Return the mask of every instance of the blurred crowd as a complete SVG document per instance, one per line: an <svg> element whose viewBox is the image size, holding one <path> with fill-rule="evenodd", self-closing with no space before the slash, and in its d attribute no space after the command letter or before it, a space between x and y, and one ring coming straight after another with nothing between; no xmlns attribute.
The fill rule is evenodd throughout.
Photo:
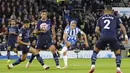
<svg viewBox="0 0 130 73"><path fill-rule="evenodd" d="M95 31L96 22L99 17L103 15L103 12L104 6L113 2L120 2L120 0L81 0L81 3L79 4L74 0L70 0L67 2L56 3L54 4L58 5L62 12L60 13L54 10L53 11L48 10L45 5L44 4L48 2L46 1L48 0L42 0L43 2L41 3L45 3L39 6L39 2L37 2L38 0L34 3L26 0L0 0L0 49L2 50L6 50L7 40L8 35L1 35L1 33L5 33L6 31L6 26L7 28L10 24L11 19L15 19L16 20L16 24L20 29L23 23L21 22L26 19L29 19L31 23L30 31L31 30L30 36L30 40L33 46L35 46L36 42L36 34L33 33L33 29L34 30L38 20L40 19L40 10L45 9L46 9L49 11L48 14L49 19L50 19L55 26L56 32L56 36L57 36L55 41L54 42L57 48L60 49L63 47L63 35L64 29L68 24L69 26L69 22L74 19L75 20L78 22L77 26L83 31L86 33L88 39L89 47L86 48L83 42L84 40L85 39L81 36L77 37L79 40L76 45L77 46L72 49L76 49L75 48L82 50L88 50L93 49L93 47L97 40L98 39L96 35L95 34L94 29ZM128 19L125 14L121 17L121 18L127 30L128 36L130 36L130 16ZM118 33L119 42L123 40L123 37L120 31ZM82 9L84 10L72 10L76 7ZM115 15L118 15L118 12L114 12ZM88 11L90 11L89 13L85 13Z"/></svg>

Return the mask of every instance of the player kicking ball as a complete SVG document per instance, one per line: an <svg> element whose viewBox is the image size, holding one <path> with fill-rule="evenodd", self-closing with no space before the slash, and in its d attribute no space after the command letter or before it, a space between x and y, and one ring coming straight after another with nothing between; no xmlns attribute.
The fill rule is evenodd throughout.
<svg viewBox="0 0 130 73"><path fill-rule="evenodd" d="M7 64L8 69L10 69L17 65L26 60L27 54L29 52L30 52L36 56L37 58L37 59L46 71L46 69L48 69L50 68L46 65L44 65L43 59L42 59L36 50L32 47L31 48L29 37L30 33L29 35L29 30L30 24L29 20L25 20L24 22L23 20L23 25L21 29L20 28L20 33L17 39L17 43L21 44L20 45L21 51L22 49L22 54L21 58L20 58L13 63L8 65Z"/></svg>
<svg viewBox="0 0 130 73"><path fill-rule="evenodd" d="M67 52L67 48L71 46L75 46L75 45L77 41L78 34L83 35L85 40L84 43L86 46L87 48L88 46L88 44L86 34L77 27L77 22L73 20L73 21L70 22L70 25L65 28L63 38L65 44L63 48L60 53L62 56L63 54L64 65L63 69L67 68L68 67L68 63Z"/></svg>
<svg viewBox="0 0 130 73"><path fill-rule="evenodd" d="M43 47L46 45L48 49L52 52L54 60L56 64L56 68L58 69L62 69L61 68L59 65L59 61L56 48L52 41L52 38L55 38L55 29L54 25L51 24L51 19L50 21L47 17L47 12L47 11L45 10L41 11L41 19L39 20L37 25L36 26L35 33L38 34L37 42L36 47L36 49L39 53L41 49L48 50ZM35 57L35 55L32 55L29 61L26 65L26 68L30 68L29 67ZM52 35L51 33L52 30Z"/></svg>
<svg viewBox="0 0 130 73"><path fill-rule="evenodd" d="M112 14L112 6L108 6L110 5L106 6L105 10L104 11L105 15L101 16L97 22L97 25L95 31L99 36L100 33L100 38L96 44L94 48L93 53L91 59L91 65L92 63L91 68L89 72L89 73L93 73L95 69L95 64L97 56L97 55L101 49L108 44L110 45L110 49L114 50L114 51L116 58L116 68L117 66L116 70L116 73L122 73L120 68L121 60L121 53L119 43L117 40L117 36L116 32L119 27L120 27L125 37L125 41L127 45L128 41L128 37L126 33L126 30L123 24L122 25L122 21L117 17L113 15Z"/></svg>

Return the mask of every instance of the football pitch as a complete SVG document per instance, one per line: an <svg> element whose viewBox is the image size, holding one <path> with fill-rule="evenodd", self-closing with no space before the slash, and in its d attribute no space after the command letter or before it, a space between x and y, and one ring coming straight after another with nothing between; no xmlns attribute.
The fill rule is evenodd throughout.
<svg viewBox="0 0 130 73"><path fill-rule="evenodd" d="M69 59L69 67L66 69L62 70L56 69L54 61L51 59L47 60L44 60L45 64L46 64L50 66L50 69L48 70L44 70L40 64L39 64L37 60L34 60L30 67L31 68L26 69L28 68L25 68L25 66L27 62L27 60L19 65L16 66L10 70L7 69L7 64L9 63L6 63L6 60L0 60L0 73L88 73L88 72L90 68L91 63L90 61L92 60L88 59ZM96 65L96 69L94 73L116 73L116 69L114 68L116 68L115 59L97 59ZM122 69L123 73L130 73L130 59L128 58L124 58L123 60L122 58L122 62L121 69ZM63 61L64 60L60 59L60 63L63 68ZM12 60L11 63L15 61L16 60Z"/></svg>

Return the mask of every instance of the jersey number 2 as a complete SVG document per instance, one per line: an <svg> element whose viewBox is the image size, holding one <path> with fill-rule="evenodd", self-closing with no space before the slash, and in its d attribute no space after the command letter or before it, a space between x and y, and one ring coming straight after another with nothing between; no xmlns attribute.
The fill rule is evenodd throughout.
<svg viewBox="0 0 130 73"><path fill-rule="evenodd" d="M104 20L105 25L106 24L104 28L105 29L110 29L109 24L110 26L110 20Z"/></svg>

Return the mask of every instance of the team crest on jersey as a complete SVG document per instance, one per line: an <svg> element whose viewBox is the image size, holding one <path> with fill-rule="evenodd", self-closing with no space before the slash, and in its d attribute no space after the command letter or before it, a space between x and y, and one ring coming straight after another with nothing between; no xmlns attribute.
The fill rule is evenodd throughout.
<svg viewBox="0 0 130 73"><path fill-rule="evenodd" d="M47 31L48 27L48 24L44 23L43 22L40 26L40 29L46 31Z"/></svg>

